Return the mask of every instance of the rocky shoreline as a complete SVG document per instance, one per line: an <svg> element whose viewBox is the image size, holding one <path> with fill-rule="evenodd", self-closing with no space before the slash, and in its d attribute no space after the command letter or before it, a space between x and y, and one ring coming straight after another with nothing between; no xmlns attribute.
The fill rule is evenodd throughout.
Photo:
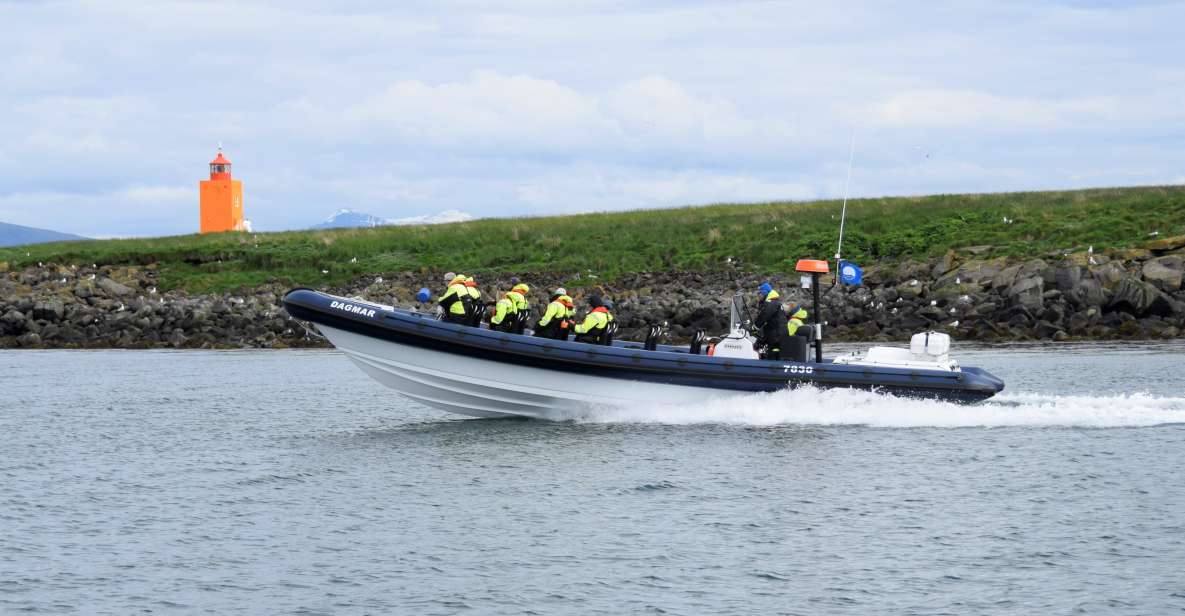
<svg viewBox="0 0 1185 616"><path fill-rule="evenodd" d="M929 329L950 332L955 339L980 341L1150 339L1185 337L1185 236L1157 240L1137 249L1059 253L1031 259L983 258L992 248L973 247L952 251L940 258L865 267L865 284L859 287L825 286L823 301L828 339L839 341L904 341L913 333ZM12 271L0 262L0 348L274 348L327 346L287 314L279 303L287 286L272 284L242 292L205 295L158 291L156 266L133 267L47 264ZM592 275L517 275L533 287L532 304L543 305L545 289L564 284L578 300L595 292L614 300L622 339L641 339L650 323L668 323L671 340L685 339L701 328L718 335L726 327L729 297L741 290L751 299L756 286L767 279L781 290L785 301L809 304L806 292L797 289L798 275L762 276L736 271L710 272L639 272L605 283ZM323 288L327 292L410 308L415 306L414 293L425 285L439 292L440 272L403 272L364 276L345 288ZM486 299L510 286L511 275L480 282Z"/></svg>

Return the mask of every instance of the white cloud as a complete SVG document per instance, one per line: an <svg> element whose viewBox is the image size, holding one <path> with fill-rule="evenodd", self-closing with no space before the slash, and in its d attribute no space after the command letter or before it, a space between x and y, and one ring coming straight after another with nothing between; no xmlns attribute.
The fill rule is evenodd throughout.
<svg viewBox="0 0 1185 616"><path fill-rule="evenodd" d="M1100 96L1053 100L1004 96L968 90L948 90L934 89L900 92L870 106L857 116L875 123L901 128L959 128L973 130L1053 130L1066 128L1085 122L1096 121L1114 112L1118 103L1114 98Z"/></svg>
<svg viewBox="0 0 1185 616"><path fill-rule="evenodd" d="M654 75L613 85L607 92L588 92L553 80L481 70L460 81L432 84L417 80L400 81L336 113L305 98L282 103L275 127L290 127L316 138L339 141L359 139L441 149L492 150L499 153L546 152L573 158L630 152L660 152L704 147L707 156L763 147L773 137L789 132L777 117L743 117L732 102L721 96L697 97L672 79Z"/></svg>
<svg viewBox="0 0 1185 616"><path fill-rule="evenodd" d="M168 204L180 202L195 202L197 187L195 182L195 186L134 186L117 191L113 196L133 202L155 204Z"/></svg>
<svg viewBox="0 0 1185 616"><path fill-rule="evenodd" d="M403 139L437 145L466 145L497 144L515 141L546 146L573 145L587 136L607 128L597 109L597 101L554 81L522 75L503 75L493 71L476 71L467 81L430 85L418 80L398 81L376 96L346 109L342 115L348 127L361 131L386 130Z"/></svg>
<svg viewBox="0 0 1185 616"><path fill-rule="evenodd" d="M726 202L808 199L819 196L818 187L811 183L705 171L686 171L662 173L644 172L621 168L579 167L557 170L521 183L515 187L515 198L534 213L562 212L573 213L629 208L646 208Z"/></svg>
<svg viewBox="0 0 1185 616"><path fill-rule="evenodd" d="M720 96L704 99L696 98L677 82L661 76L652 75L641 79L623 84L611 93L604 107L607 114L630 137L642 140L655 138L683 142L693 139L708 142L718 142L752 135L754 126L740 116L734 104Z"/></svg>

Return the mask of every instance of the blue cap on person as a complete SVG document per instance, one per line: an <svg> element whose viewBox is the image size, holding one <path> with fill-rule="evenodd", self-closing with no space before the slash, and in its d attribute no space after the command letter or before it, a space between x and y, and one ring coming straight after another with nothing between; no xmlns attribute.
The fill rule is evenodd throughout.
<svg viewBox="0 0 1185 616"><path fill-rule="evenodd" d="M769 282L765 282L760 285L758 290L762 295L766 295L773 290L772 286Z"/></svg>

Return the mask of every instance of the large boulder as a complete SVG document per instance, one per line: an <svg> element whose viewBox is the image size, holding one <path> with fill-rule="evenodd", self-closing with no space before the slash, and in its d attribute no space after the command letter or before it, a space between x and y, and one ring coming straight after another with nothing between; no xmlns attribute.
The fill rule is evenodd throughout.
<svg viewBox="0 0 1185 616"><path fill-rule="evenodd" d="M26 316L19 311L15 310L8 310L0 319L0 331L12 335L19 334L25 331L26 327Z"/></svg>
<svg viewBox="0 0 1185 616"><path fill-rule="evenodd" d="M926 306L915 312L916 315L933 322L938 322L948 318L950 315L944 310L935 306Z"/></svg>
<svg viewBox="0 0 1185 616"><path fill-rule="evenodd" d="M1035 334L1038 338L1045 339L1052 339L1054 336L1063 330L1055 324L1043 320L1038 322L1035 328Z"/></svg>
<svg viewBox="0 0 1185 616"><path fill-rule="evenodd" d="M38 301L34 306L32 313L32 317L36 319L54 322L61 320L64 314L64 304L59 300L53 298L48 300Z"/></svg>
<svg viewBox="0 0 1185 616"><path fill-rule="evenodd" d="M943 276L954 269L957 263L957 258L956 253L952 250L948 250L946 254L937 261L931 272L932 277L936 279Z"/></svg>
<svg viewBox="0 0 1185 616"><path fill-rule="evenodd" d="M924 288L918 279L913 279L897 285L895 289L898 296L906 299L907 300L914 299L920 296Z"/></svg>
<svg viewBox="0 0 1185 616"><path fill-rule="evenodd" d="M1148 260L1143 264L1142 273L1144 279L1162 290L1172 292L1180 289L1182 285L1182 279L1185 272L1185 259L1179 256L1164 256Z"/></svg>
<svg viewBox="0 0 1185 616"><path fill-rule="evenodd" d="M1005 269L1007 265L1006 259L1002 257L997 259L985 260L975 260L964 263L958 270L958 279L961 284L975 284L985 288L992 284L993 279Z"/></svg>
<svg viewBox="0 0 1185 616"><path fill-rule="evenodd" d="M1054 269L1054 281L1056 288L1064 293L1068 293L1078 286L1082 279L1082 268L1070 261L1063 261Z"/></svg>
<svg viewBox="0 0 1185 616"><path fill-rule="evenodd" d="M692 312L689 316L687 323L691 329L703 329L712 332L722 331L726 328L721 322L718 314L710 308L704 307L700 307Z"/></svg>
<svg viewBox="0 0 1185 616"><path fill-rule="evenodd" d="M992 277L991 284L991 288L1002 289L1006 289L1014 283L1017 275L1021 269L1021 265L1014 265L1005 268Z"/></svg>
<svg viewBox="0 0 1185 616"><path fill-rule="evenodd" d="M912 260L907 260L898 264L892 273L892 278L898 281L909 281L913 279L925 279L930 275L933 268L927 264Z"/></svg>
<svg viewBox="0 0 1185 616"><path fill-rule="evenodd" d="M1101 311L1097 308L1091 307L1071 315L1068 320L1068 328L1072 334L1078 335L1082 335L1086 334L1088 328L1097 324L1101 319Z"/></svg>
<svg viewBox="0 0 1185 616"><path fill-rule="evenodd" d="M1107 302L1107 293L1102 286L1097 280L1086 278L1077 283L1078 284L1064 294L1069 301L1078 306L1087 307L1099 307L1104 306Z"/></svg>
<svg viewBox="0 0 1185 616"><path fill-rule="evenodd" d="M1139 317L1151 315L1168 316L1174 312L1174 305L1171 299L1153 285L1133 278L1125 278L1114 287L1112 299L1107 306L1108 310L1123 312Z"/></svg>
<svg viewBox="0 0 1185 616"><path fill-rule="evenodd" d="M968 261L948 272L932 284L934 289L938 289L953 285L974 285L984 288L991 286L993 279L1006 268L1006 260L1002 258L988 260L976 260Z"/></svg>
<svg viewBox="0 0 1185 616"><path fill-rule="evenodd" d="M1008 267L1002 269L992 277L991 283L991 287L998 289L1010 289L1017 281L1034 276L1043 276L1049 267L1045 261L1041 259L1033 259L1021 264Z"/></svg>
<svg viewBox="0 0 1185 616"><path fill-rule="evenodd" d="M1038 311L1042 309L1044 302L1044 279L1039 275L1030 275L1024 278L1018 277L1005 294L1013 305L1022 306L1031 311Z"/></svg>
<svg viewBox="0 0 1185 616"><path fill-rule="evenodd" d="M1185 247L1185 235L1162 238L1155 240L1144 245L1142 248L1154 253L1159 254L1179 249Z"/></svg>
<svg viewBox="0 0 1185 616"><path fill-rule="evenodd" d="M1152 257L1152 252L1146 249L1138 248L1128 248L1126 249L1112 249L1107 251L1107 255L1114 259L1122 261L1142 261Z"/></svg>
<svg viewBox="0 0 1185 616"><path fill-rule="evenodd" d="M1091 268L1091 273L1104 289L1111 290L1122 280L1128 277L1129 274L1120 261L1111 261L1097 267Z"/></svg>
<svg viewBox="0 0 1185 616"><path fill-rule="evenodd" d="M107 293L109 296L120 297L130 296L134 293L133 289L112 279L104 277L97 280L97 286Z"/></svg>

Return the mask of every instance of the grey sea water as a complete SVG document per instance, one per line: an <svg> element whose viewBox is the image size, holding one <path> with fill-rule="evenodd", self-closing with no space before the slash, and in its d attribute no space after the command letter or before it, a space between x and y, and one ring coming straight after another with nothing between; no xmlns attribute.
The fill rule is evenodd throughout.
<svg viewBox="0 0 1185 616"><path fill-rule="evenodd" d="M785 392L698 406L585 410L564 423L461 419L405 401L370 381L341 355L333 352L0 352L0 613L321 614L1165 614L1185 611L1185 345L1091 345L975 349L958 353L964 364L983 366L1008 380L1006 396L977 407L906 401L853 392Z"/></svg>

